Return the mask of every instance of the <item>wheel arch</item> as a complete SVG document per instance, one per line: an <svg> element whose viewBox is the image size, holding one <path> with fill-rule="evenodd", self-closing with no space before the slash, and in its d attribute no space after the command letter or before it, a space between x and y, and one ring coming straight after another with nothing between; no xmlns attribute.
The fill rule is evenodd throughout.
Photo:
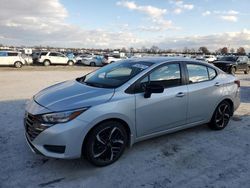
<svg viewBox="0 0 250 188"><path fill-rule="evenodd" d="M90 128L87 133L85 137L84 138L82 145L82 155L84 155L86 144L86 142L91 132L94 128L102 123L109 121L116 121L120 123L124 126L125 129L127 134L128 140L127 146L131 146L132 142L131 144L132 141L131 136L131 130L127 122L124 120L120 118L110 118L100 121Z"/></svg>
<svg viewBox="0 0 250 188"><path fill-rule="evenodd" d="M44 59L43 63L47 61L49 61L50 64L52 62L48 59Z"/></svg>
<svg viewBox="0 0 250 188"><path fill-rule="evenodd" d="M14 66L16 63L21 63L23 66L24 64L22 61L18 60L14 62Z"/></svg>
<svg viewBox="0 0 250 188"><path fill-rule="evenodd" d="M216 109L221 103L225 101L229 103L231 108L231 117L233 115L234 109L234 104L232 99L228 97L225 98L221 100L220 101L216 106L215 111Z"/></svg>
<svg viewBox="0 0 250 188"><path fill-rule="evenodd" d="M68 60L67 63L68 65L71 61L74 65L74 61L72 60Z"/></svg>

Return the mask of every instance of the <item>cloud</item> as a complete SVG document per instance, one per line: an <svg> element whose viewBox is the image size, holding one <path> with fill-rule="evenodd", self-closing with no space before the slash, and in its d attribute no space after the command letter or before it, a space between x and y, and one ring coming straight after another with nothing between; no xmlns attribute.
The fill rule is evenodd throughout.
<svg viewBox="0 0 250 188"><path fill-rule="evenodd" d="M33 0L2 0L0 8L0 43L11 45L37 45L61 47L100 48L140 47L144 46L149 47L156 45L162 48L182 49L186 46L190 48L198 48L201 46L207 46L210 50L214 50L224 46L228 46L236 48L242 46L249 50L250 50L250 28L237 32L218 33L216 34L196 36L187 36L177 37L173 36L169 37L163 31L167 29L177 29L171 20L166 20L167 11L159 13L155 13L155 9L141 8L137 7L153 7L151 6L142 6L135 3L131 3L128 5L132 10L141 12L146 15L147 24L138 27L138 30L132 30L128 24L119 25L118 29L107 30L101 29L86 29L76 25L68 23L67 20L69 14L66 8L57 0L45 0L41 1ZM211 14L218 16L238 16L237 11L231 10L225 12L221 11L216 14L211 11ZM147 38L141 36L141 31L152 32Z"/></svg>
<svg viewBox="0 0 250 188"><path fill-rule="evenodd" d="M136 45L141 42L141 39L131 32L127 30L125 31L112 31L96 29L90 30L82 28L82 27L67 23L66 19L68 16L68 10L57 0L44 0L40 1L34 0L21 0L17 1L13 0L2 0L0 8L0 43L12 45L46 45L64 47L82 47L107 48L105 47L114 48L121 47L127 44L132 45Z"/></svg>
<svg viewBox="0 0 250 188"><path fill-rule="evenodd" d="M209 35L184 36L182 37L165 37L165 38L161 36L161 40L158 44L154 44L162 48L173 49L177 49L182 50L186 45L188 48L192 48L197 49L201 46L207 46L209 50L213 51L225 46L230 46L230 48L238 48L239 46L243 46L248 52L250 49L250 30L246 29L241 30L243 31L233 32L217 33Z"/></svg>
<svg viewBox="0 0 250 188"><path fill-rule="evenodd" d="M131 10L136 10L144 13L154 18L162 17L163 15L167 13L167 10L165 9L158 8L150 5L144 6L137 5L135 2L131 1L120 1L116 3L118 4L117 5L125 7Z"/></svg>
<svg viewBox="0 0 250 188"><path fill-rule="evenodd" d="M127 8L131 10L135 10L143 13L149 16L149 22L151 22L151 24L149 24L141 26L138 27L138 30L150 32L158 32L171 29L179 29L178 27L174 26L173 25L172 21L170 20L165 19L164 16L167 12L167 11L168 10L159 8L149 5L144 5L144 6L136 4L135 2L131 1L119 1L116 3L119 7L120 6Z"/></svg>
<svg viewBox="0 0 250 188"><path fill-rule="evenodd" d="M223 15L225 16L220 16L221 19L224 20L232 22L237 22L238 20L238 18L236 16L232 15Z"/></svg>
<svg viewBox="0 0 250 188"><path fill-rule="evenodd" d="M180 14L186 10L190 10L194 9L194 5L192 4L183 3L185 2L181 0L169 0L170 4L174 5L174 8L173 13L176 14Z"/></svg>
<svg viewBox="0 0 250 188"><path fill-rule="evenodd" d="M182 10L181 8L177 8L175 9L174 10L174 14L179 14L183 11Z"/></svg>
<svg viewBox="0 0 250 188"><path fill-rule="evenodd" d="M222 11L217 10L213 11L212 12L207 10L208 11L203 12L202 15L204 16L215 15L219 18L226 21L233 22L237 22L238 20L238 15L240 14L239 12L234 10Z"/></svg>
<svg viewBox="0 0 250 188"><path fill-rule="evenodd" d="M207 16L211 14L211 12L210 11L206 11L202 13L203 16Z"/></svg>

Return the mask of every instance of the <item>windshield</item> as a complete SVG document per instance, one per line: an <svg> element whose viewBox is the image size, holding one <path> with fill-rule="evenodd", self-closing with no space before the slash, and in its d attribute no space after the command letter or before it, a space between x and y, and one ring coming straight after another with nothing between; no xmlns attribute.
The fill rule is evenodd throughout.
<svg viewBox="0 0 250 188"><path fill-rule="evenodd" d="M218 60L221 61L230 61L235 62L237 59L237 57L229 56L227 57L223 57Z"/></svg>
<svg viewBox="0 0 250 188"><path fill-rule="evenodd" d="M121 61L114 63L111 64L97 70L77 80L78 81L94 87L109 88L115 88L120 86L153 64L149 62L138 62L128 61L124 60L126 61Z"/></svg>

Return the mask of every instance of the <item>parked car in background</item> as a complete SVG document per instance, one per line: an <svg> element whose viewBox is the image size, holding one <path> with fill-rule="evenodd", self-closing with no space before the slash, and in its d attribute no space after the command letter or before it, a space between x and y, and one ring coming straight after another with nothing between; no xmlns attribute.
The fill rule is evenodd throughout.
<svg viewBox="0 0 250 188"><path fill-rule="evenodd" d="M17 68L21 68L22 66L26 64L26 63L22 56L21 57L21 52L11 51L0 51L0 65L7 66L13 66Z"/></svg>
<svg viewBox="0 0 250 188"><path fill-rule="evenodd" d="M33 60L32 56L28 55L22 53L21 55L24 60L25 60L25 64L29 65L33 64Z"/></svg>
<svg viewBox="0 0 250 188"><path fill-rule="evenodd" d="M216 56L212 55L205 55L204 57L205 59L208 63L212 63L217 60Z"/></svg>
<svg viewBox="0 0 250 188"><path fill-rule="evenodd" d="M208 63L208 62L204 56L197 56L195 59L199 61L202 61Z"/></svg>
<svg viewBox="0 0 250 188"><path fill-rule="evenodd" d="M94 56L90 55L91 56L85 57L83 58L81 62L83 64L89 66L103 66L104 64L104 60L103 56L98 55Z"/></svg>
<svg viewBox="0 0 250 188"><path fill-rule="evenodd" d="M74 60L76 59L72 59L63 54L59 52L41 52L39 57L38 62L44 65L44 66L48 66L53 64L57 64L70 65L70 66L74 65L76 61Z"/></svg>
<svg viewBox="0 0 250 188"><path fill-rule="evenodd" d="M25 127L27 143L34 152L50 157L59 158L80 158L83 154L93 165L104 166L113 163L122 155L126 147L143 140L203 124L207 124L211 129L222 130L227 126L234 112L240 105L239 81L236 77L227 74L210 64L182 58L154 57L156 58L137 58L120 61L103 67L95 71L77 79L60 83L43 90L37 94L30 100L25 109Z"/></svg>
<svg viewBox="0 0 250 188"><path fill-rule="evenodd" d="M40 53L40 51L35 51L37 52L33 52L31 55L33 62L33 63L37 63L40 56L41 51Z"/></svg>
<svg viewBox="0 0 250 188"><path fill-rule="evenodd" d="M75 59L77 63L81 63L82 60L87 57L90 57L90 54L81 54L77 56L76 55Z"/></svg>
<svg viewBox="0 0 250 188"><path fill-rule="evenodd" d="M245 74L248 74L250 70L249 58L246 56L225 56L219 59L219 60L214 62L214 65L219 68L225 72L232 74L235 74L237 70L238 71L244 71Z"/></svg>

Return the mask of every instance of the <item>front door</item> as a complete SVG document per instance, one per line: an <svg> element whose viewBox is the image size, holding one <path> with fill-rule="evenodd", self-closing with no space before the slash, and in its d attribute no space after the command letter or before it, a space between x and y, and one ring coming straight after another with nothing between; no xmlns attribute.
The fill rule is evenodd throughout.
<svg viewBox="0 0 250 188"><path fill-rule="evenodd" d="M149 83L154 84L160 84L165 88L163 93L152 94L150 98L144 98L144 92L140 92L135 94L136 100L136 119L137 137L145 136L149 134L154 133L165 130L180 126L186 123L187 107L188 98L187 91L187 86L182 84L181 68L179 63L174 63L170 64L166 64L157 68L152 72L147 75L144 79L140 81L139 85L143 86Z"/></svg>

